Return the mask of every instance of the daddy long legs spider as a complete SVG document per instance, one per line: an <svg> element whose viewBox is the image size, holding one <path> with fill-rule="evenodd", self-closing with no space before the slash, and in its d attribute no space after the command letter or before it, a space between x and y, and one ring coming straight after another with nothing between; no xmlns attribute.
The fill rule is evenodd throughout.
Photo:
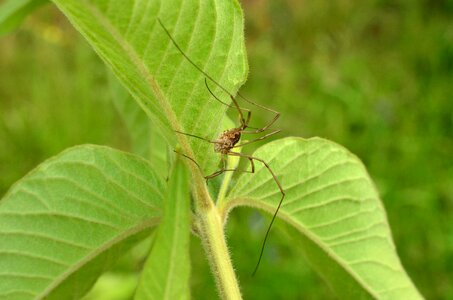
<svg viewBox="0 0 453 300"><path fill-rule="evenodd" d="M258 260L252 275L253 276L257 271L262 258L265 246L267 240L272 226L285 197L285 193L280 182L270 166L263 159L232 150L267 138L281 131L275 130L255 139L238 144L243 134L259 134L269 129L279 117L281 113L249 100L239 93L237 94L239 98L250 104L275 114L269 123L260 128L256 128L249 126L250 119L252 114L251 110L240 107L235 97L225 88L190 59L177 43L160 19L156 19L174 45L187 61L205 76L205 85L211 95L219 102L231 108L235 108L238 112L240 120L240 126L227 130L221 133L216 140L212 140L188 133L176 131L176 133L203 140L214 145L214 151L221 154L222 165L221 169L209 175L205 176L205 180L209 180L226 172L242 171L237 168L233 169L227 169L226 160L226 156L235 156L245 158L250 162L251 170L246 172L255 173L255 168L254 161L261 162L271 175L281 193L281 197L267 230L263 241ZM233 105L224 102L215 95L209 87L208 83L208 79L230 97ZM192 158L182 153L176 152L187 158L197 165L202 172L200 165ZM247 114L244 118L244 110ZM245 130L248 128L253 130Z"/></svg>

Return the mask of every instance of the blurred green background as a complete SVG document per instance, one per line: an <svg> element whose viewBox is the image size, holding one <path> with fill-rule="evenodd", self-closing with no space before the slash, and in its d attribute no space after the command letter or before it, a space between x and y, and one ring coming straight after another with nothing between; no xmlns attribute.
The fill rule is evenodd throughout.
<svg viewBox="0 0 453 300"><path fill-rule="evenodd" d="M305 137L321 136L342 144L360 157L367 167L378 188L387 211L399 255L405 268L424 296L429 299L453 299L453 0L361 1L343 0L325 1L276 0L242 0L246 22L246 38L250 67L249 79L242 90L244 94L283 113L277 126L285 131L281 136L294 135ZM70 146L85 143L102 144L125 150L131 149L130 139L121 118L114 108L104 65L81 37L53 6L47 5L30 16L17 31L0 39L0 195L4 194L9 186L42 161ZM291 239L291 230L280 222L276 224L258 275L254 279L250 276L268 220L249 209L238 209L231 214L227 229L231 251L246 299L327 299L335 296L295 250L299 241ZM101 281L91 299L126 299L131 292L145 251L136 249L117 265L115 270ZM192 281L194 299L211 299L217 295L205 259L199 255L202 248L195 237L192 243L193 250ZM255 123L265 122L268 115L256 111L254 118ZM103 291L120 290L117 294L107 295Z"/></svg>

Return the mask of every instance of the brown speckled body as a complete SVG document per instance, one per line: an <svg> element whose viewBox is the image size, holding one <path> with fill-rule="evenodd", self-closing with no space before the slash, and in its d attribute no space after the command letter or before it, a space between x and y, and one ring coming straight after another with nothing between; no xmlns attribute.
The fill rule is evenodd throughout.
<svg viewBox="0 0 453 300"><path fill-rule="evenodd" d="M229 152L241 138L241 134L242 128L234 128L232 129L224 131L221 135L220 133L220 135L215 142L214 148L215 152L218 152L224 154L228 154Z"/></svg>

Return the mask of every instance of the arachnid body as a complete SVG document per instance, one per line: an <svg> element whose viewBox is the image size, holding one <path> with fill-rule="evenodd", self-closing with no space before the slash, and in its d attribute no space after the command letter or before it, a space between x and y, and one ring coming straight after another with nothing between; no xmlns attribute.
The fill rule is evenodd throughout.
<svg viewBox="0 0 453 300"><path fill-rule="evenodd" d="M214 151L223 154L228 154L233 147L237 144L241 137L241 133L242 129L240 128L234 128L225 131L221 133L217 139L215 141L214 147Z"/></svg>
<svg viewBox="0 0 453 300"><path fill-rule="evenodd" d="M235 97L226 89L190 59L177 43L168 30L159 19L157 19L160 25L178 50L187 60L192 65L205 76L205 85L211 95L219 102L231 108L235 108L238 112L240 121L240 126L226 130L220 134L216 140L212 140L188 133L177 131L177 133L203 140L210 143L214 144L214 151L221 154L222 165L221 169L211 174L204 177L207 181L226 172L231 171L239 171L251 173L255 172L254 161L261 162L272 176L281 194L281 198L265 235L258 261L253 273L255 275L261 260L266 242L271 228L285 196L285 193L277 177L269 165L263 159L232 150L264 139L281 131L275 130L260 137L243 143L239 143L240 139L243 134L259 134L269 129L279 117L281 113L249 100L240 94L237 94L239 98L252 105L275 114L269 123L261 128L249 127L252 112L248 109L240 107ZM248 159L251 166L251 170L227 169L226 160L226 156L233 156L242 157ZM219 99L212 91L208 84L208 79L229 96L233 104L228 104ZM190 160L197 165L199 169L203 172L197 162L192 158L182 153L176 152ZM243 116L246 111L246 117ZM248 128L252 130L245 130Z"/></svg>

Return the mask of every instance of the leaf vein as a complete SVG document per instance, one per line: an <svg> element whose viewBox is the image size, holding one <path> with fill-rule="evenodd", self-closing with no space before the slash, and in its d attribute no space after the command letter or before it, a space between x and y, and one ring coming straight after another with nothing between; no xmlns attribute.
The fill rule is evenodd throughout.
<svg viewBox="0 0 453 300"><path fill-rule="evenodd" d="M21 235L33 238L39 238L44 239L63 244L70 245L68 246L79 248L86 251L86 250L90 250L90 248L84 245L79 244L72 242L74 241L69 241L54 237L45 235L41 233L36 232L32 232L12 231L0 231L0 236L3 235Z"/></svg>
<svg viewBox="0 0 453 300"><path fill-rule="evenodd" d="M25 257L46 261L50 263L51 263L65 267L69 266L68 265L61 261L56 260L53 258L51 258L34 254L35 253L29 253L17 251L6 251L0 250L0 254L11 255L13 255Z"/></svg>
<svg viewBox="0 0 453 300"><path fill-rule="evenodd" d="M384 226L384 228L386 224L381 219L380 221L373 223L367 226L341 233L341 234L336 235L327 237L323 237L322 240L327 243L339 239L352 235L365 232L372 229L372 228L377 227Z"/></svg>
<svg viewBox="0 0 453 300"><path fill-rule="evenodd" d="M51 218L58 217L77 220L79 221L100 225L106 227L108 227L115 230L119 230L119 227L117 227L112 224L104 222L102 222L98 220L91 219L80 216L72 215L54 211L55 212L49 212L47 211L43 212L35 211L33 212L27 212L23 213L13 212L2 212L1 215L14 216L12 217L18 216L16 217L37 216L47 217Z"/></svg>

